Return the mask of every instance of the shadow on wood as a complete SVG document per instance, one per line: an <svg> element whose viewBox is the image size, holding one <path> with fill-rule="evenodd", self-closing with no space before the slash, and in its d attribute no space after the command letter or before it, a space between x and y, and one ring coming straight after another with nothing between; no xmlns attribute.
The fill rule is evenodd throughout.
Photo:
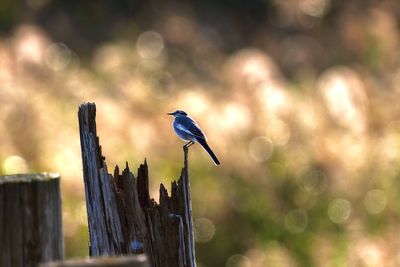
<svg viewBox="0 0 400 267"><path fill-rule="evenodd" d="M58 174L43 174L24 174L4 176L0 176L0 266L5 267L34 267L40 262L52 261L63 258L63 248L60 191L60 178Z"/></svg>
<svg viewBox="0 0 400 267"><path fill-rule="evenodd" d="M188 168L188 151L184 147L184 166L178 182L172 182L170 197L163 184L160 185L159 204L150 198L149 187L148 167L146 161L138 167L137 177L131 172L127 164L121 174L117 165L113 175L109 174L101 149L96 131L96 107L94 103L85 103L79 107L78 115L81 141L83 168L90 239L90 256L147 253L151 267L178 267L196 266L195 259L192 216Z"/></svg>

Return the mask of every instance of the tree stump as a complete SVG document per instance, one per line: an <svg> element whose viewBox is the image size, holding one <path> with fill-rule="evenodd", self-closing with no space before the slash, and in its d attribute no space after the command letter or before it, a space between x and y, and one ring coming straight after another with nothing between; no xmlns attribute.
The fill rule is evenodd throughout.
<svg viewBox="0 0 400 267"><path fill-rule="evenodd" d="M0 176L0 266L5 267L34 267L40 262L58 260L63 258L63 250L61 206L59 174L24 174L4 176Z"/></svg>
<svg viewBox="0 0 400 267"><path fill-rule="evenodd" d="M146 253L151 267L196 267L195 259L191 203L187 157L188 153L187 149L184 150L184 166L179 180L171 184L171 197L162 183L160 186L159 204L150 198L148 168L146 160L139 166L136 179L127 164L121 175L118 166L115 168L114 175L108 173L107 168L96 131L96 107L94 103L85 103L79 107L78 114L81 142L83 169L88 217L90 244L89 252L91 256Z"/></svg>

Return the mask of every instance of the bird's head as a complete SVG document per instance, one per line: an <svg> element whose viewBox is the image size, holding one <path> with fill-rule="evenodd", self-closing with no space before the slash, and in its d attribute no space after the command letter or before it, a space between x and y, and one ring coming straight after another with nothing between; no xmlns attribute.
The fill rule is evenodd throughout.
<svg viewBox="0 0 400 267"><path fill-rule="evenodd" d="M182 116L187 116L187 113L185 111L181 110L176 110L173 112L168 113L166 114L171 115L175 117Z"/></svg>

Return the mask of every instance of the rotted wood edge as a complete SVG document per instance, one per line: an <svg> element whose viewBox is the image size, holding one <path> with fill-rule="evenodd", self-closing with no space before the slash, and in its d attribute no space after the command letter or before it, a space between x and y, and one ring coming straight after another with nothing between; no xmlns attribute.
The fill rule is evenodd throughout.
<svg viewBox="0 0 400 267"><path fill-rule="evenodd" d="M99 257L83 259L74 259L63 261L57 261L45 263L41 263L38 267L149 267L147 259L145 255L136 255L132 256L128 256L108 257Z"/></svg>

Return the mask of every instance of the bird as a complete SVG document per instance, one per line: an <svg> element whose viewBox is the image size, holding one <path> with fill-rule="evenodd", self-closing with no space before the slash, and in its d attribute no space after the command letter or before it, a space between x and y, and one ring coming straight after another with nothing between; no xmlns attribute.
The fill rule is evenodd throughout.
<svg viewBox="0 0 400 267"><path fill-rule="evenodd" d="M188 143L185 144L186 147L190 147L192 145L196 142L200 144L204 148L211 158L215 165L219 165L220 163L218 159L207 143L207 139L205 135L201 129L195 121L191 118L188 115L185 111L179 109L172 112L166 114L174 116L173 129L177 136Z"/></svg>

